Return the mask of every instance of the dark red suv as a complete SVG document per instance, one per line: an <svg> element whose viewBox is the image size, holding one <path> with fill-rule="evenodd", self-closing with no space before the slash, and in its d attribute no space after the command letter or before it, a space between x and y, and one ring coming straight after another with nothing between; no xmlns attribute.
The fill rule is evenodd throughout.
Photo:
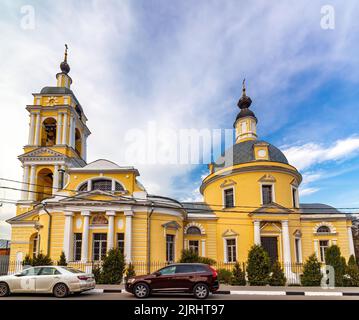
<svg viewBox="0 0 359 320"><path fill-rule="evenodd" d="M126 291L127 291L133 294L138 298L146 298L152 293L176 293L180 292L187 293L193 293L196 298L201 299L207 298L210 292L214 292L218 290L219 286L217 275L217 271L209 265L196 263L182 263L178 264L173 264L165 267L149 275L137 276L129 278L126 283Z"/></svg>

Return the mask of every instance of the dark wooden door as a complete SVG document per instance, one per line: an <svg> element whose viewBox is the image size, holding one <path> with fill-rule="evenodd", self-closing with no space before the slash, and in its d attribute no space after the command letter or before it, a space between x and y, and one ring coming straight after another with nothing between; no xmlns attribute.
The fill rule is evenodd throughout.
<svg viewBox="0 0 359 320"><path fill-rule="evenodd" d="M262 247L266 250L271 260L271 262L278 260L278 254L277 237L261 237L261 243Z"/></svg>

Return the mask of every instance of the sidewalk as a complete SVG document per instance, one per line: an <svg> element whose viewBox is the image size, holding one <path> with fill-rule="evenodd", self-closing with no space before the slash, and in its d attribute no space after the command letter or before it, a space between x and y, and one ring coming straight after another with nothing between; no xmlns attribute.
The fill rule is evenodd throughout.
<svg viewBox="0 0 359 320"><path fill-rule="evenodd" d="M319 287L310 287L290 286L282 287L260 286L240 286L220 285L220 287L216 294L228 294L251 295L295 295L318 296L359 296L359 287L338 287L331 289L327 289ZM124 291L124 285L96 285L96 289L105 293L119 293Z"/></svg>

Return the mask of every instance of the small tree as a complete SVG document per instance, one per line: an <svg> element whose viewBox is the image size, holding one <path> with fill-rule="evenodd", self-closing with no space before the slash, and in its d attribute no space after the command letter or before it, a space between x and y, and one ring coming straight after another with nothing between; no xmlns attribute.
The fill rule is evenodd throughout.
<svg viewBox="0 0 359 320"><path fill-rule="evenodd" d="M245 286L246 284L245 273L242 269L239 263L240 262L236 262L233 268L232 273L231 285Z"/></svg>
<svg viewBox="0 0 359 320"><path fill-rule="evenodd" d="M260 286L267 285L269 280L270 265L270 261L269 257L267 253L262 246L258 245L253 245L248 254L247 272L248 276L248 281L251 286L256 286L256 285Z"/></svg>
<svg viewBox="0 0 359 320"><path fill-rule="evenodd" d="M134 265L131 263L129 263L126 270L125 280L127 281L130 278L136 276L135 269L134 270Z"/></svg>
<svg viewBox="0 0 359 320"><path fill-rule="evenodd" d="M356 287L359 286L359 268L356 262L355 256L351 255L348 261L348 264L346 268L346 273L344 277L344 286L352 287Z"/></svg>
<svg viewBox="0 0 359 320"><path fill-rule="evenodd" d="M183 249L181 253L181 257L179 261L181 263L202 263L210 265L214 265L216 262L216 261L210 258L204 257L199 256L199 254L193 250L189 249Z"/></svg>
<svg viewBox="0 0 359 320"><path fill-rule="evenodd" d="M303 273L301 276L301 284L304 286L320 286L321 282L321 280L323 276L321 272L321 265L317 258L315 254L310 255L307 260L304 264L303 267Z"/></svg>
<svg viewBox="0 0 359 320"><path fill-rule="evenodd" d="M33 266L43 266L52 265L53 263L51 259L48 255L45 255L41 253L40 253L34 257L33 260Z"/></svg>
<svg viewBox="0 0 359 320"><path fill-rule="evenodd" d="M285 286L286 282L286 278L284 274L283 270L279 262L277 261L276 261L272 264L271 269L271 273L269 281L270 286Z"/></svg>
<svg viewBox="0 0 359 320"><path fill-rule="evenodd" d="M108 284L116 284L121 282L122 280L123 275L125 267L125 263L123 254L122 253L118 248L113 248L115 249L110 249L107 254L103 261L102 267L101 282Z"/></svg>
<svg viewBox="0 0 359 320"><path fill-rule="evenodd" d="M328 247L325 253L325 261L326 265L332 266L334 268L335 276L335 286L343 286L343 281L346 268L346 264L345 260L341 255L340 249L337 245L333 245L329 247Z"/></svg>
<svg viewBox="0 0 359 320"><path fill-rule="evenodd" d="M100 265L97 265L97 264L93 266L92 271L93 274L96 282L97 284L101 284L103 283L102 278L102 271Z"/></svg>
<svg viewBox="0 0 359 320"><path fill-rule="evenodd" d="M67 266L67 263L65 254L62 250L59 260L57 261L57 265L62 266Z"/></svg>
<svg viewBox="0 0 359 320"><path fill-rule="evenodd" d="M221 283L226 284L230 284L232 279L233 275L231 271L223 268L217 270L218 276L218 281Z"/></svg>

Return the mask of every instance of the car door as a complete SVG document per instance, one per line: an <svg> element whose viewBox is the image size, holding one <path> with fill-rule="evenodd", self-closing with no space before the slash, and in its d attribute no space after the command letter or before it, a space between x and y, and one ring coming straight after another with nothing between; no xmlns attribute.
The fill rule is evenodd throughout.
<svg viewBox="0 0 359 320"><path fill-rule="evenodd" d="M11 291L15 293L35 293L36 291L36 278L41 268L37 267L32 267L27 269L26 269L19 274L14 276L16 277L12 280L12 282Z"/></svg>
<svg viewBox="0 0 359 320"><path fill-rule="evenodd" d="M162 291L171 289L175 288L174 278L175 274L176 266L168 266L158 271L158 275L155 278L151 279L151 289L155 291Z"/></svg>
<svg viewBox="0 0 359 320"><path fill-rule="evenodd" d="M36 292L41 293L51 293L52 291L53 285L61 279L61 274L59 270L54 267L42 267L37 277L36 278Z"/></svg>
<svg viewBox="0 0 359 320"><path fill-rule="evenodd" d="M194 267L190 265L178 265L176 268L176 272L174 277L173 280L176 287L176 288L181 289L190 289L192 286L192 280L194 277Z"/></svg>

